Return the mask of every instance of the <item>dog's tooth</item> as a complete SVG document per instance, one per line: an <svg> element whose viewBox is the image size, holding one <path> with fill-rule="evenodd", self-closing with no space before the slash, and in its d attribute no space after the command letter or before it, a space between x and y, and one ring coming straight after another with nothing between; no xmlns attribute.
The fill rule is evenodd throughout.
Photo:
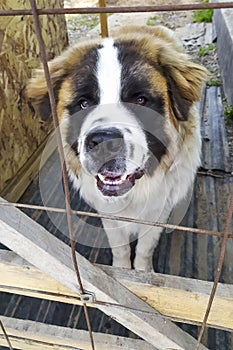
<svg viewBox="0 0 233 350"><path fill-rule="evenodd" d="M103 176L103 175L99 173L98 176L101 182L102 182L106 185L119 185L123 183L126 179L128 175L126 174L122 175L120 178L116 179L112 178L114 179L107 178Z"/></svg>
<svg viewBox="0 0 233 350"><path fill-rule="evenodd" d="M99 173L98 175L99 179L103 182L105 182L105 177L101 174Z"/></svg>
<svg viewBox="0 0 233 350"><path fill-rule="evenodd" d="M123 181L119 180L113 180L108 182L110 183L108 184L117 185L115 184L119 184Z"/></svg>

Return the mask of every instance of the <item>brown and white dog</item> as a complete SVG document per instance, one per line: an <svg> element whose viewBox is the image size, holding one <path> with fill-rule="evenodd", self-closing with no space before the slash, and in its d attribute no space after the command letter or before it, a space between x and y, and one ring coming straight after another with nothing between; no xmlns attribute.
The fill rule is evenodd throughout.
<svg viewBox="0 0 233 350"><path fill-rule="evenodd" d="M190 61L172 32L166 28L160 27L150 28L133 26L124 28L110 38L82 43L71 48L49 63L49 67L57 104L57 111L61 127L67 164L70 178L84 199L99 212L153 221L166 222L172 209L185 197L192 186L197 168L200 163L200 153L201 145L199 116L195 105L200 96L201 87L206 78L206 69ZM114 221L102 220L113 254L113 266L131 268L129 243L132 235L138 238L134 263L134 269L148 270L152 269L152 255L160 236L161 228ZM28 94L33 103L37 105L43 120L49 120L50 114L47 87L42 70L37 70L28 87Z"/></svg>

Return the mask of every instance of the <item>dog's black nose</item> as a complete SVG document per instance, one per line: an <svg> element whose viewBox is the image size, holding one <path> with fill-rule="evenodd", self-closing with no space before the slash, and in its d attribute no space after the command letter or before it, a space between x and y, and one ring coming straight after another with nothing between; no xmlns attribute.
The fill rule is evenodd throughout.
<svg viewBox="0 0 233 350"><path fill-rule="evenodd" d="M92 151L92 153L101 153L116 154L122 151L124 142L123 141L123 136L121 132L117 129L116 128L113 128L109 129L101 130L97 130L87 135L85 143L87 153L88 152Z"/></svg>

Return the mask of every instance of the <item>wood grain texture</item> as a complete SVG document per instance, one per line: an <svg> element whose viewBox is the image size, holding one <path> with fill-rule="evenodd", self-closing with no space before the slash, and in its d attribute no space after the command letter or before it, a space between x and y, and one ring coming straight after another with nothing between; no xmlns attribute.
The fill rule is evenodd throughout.
<svg viewBox="0 0 233 350"><path fill-rule="evenodd" d="M50 325L46 325L41 323L25 320L14 319L14 318L1 317L1 320L6 330L13 347L18 349L27 350L69 350L67 349L73 350L79 348L85 350L90 350L90 339L87 331L80 330ZM152 350L156 348L140 340L136 340L117 336L94 333L95 347L96 350L118 350L122 349L135 350ZM6 346L6 342L0 329L0 345Z"/></svg>
<svg viewBox="0 0 233 350"><path fill-rule="evenodd" d="M189 350L196 347L196 340L167 319L162 316L150 306L140 299L114 279L97 267L93 265L81 255L76 253L78 263L84 287L85 290L93 292L98 300L109 304L98 305L98 309L110 316L159 350L170 348L179 350L184 349ZM70 248L24 214L16 208L2 206L0 213L0 242L15 252L42 271L50 276L70 289L75 293L79 293L72 262ZM201 345L200 350L207 349Z"/></svg>
<svg viewBox="0 0 233 350"><path fill-rule="evenodd" d="M39 48L36 36L34 32L34 25L32 16L16 16L14 17L2 17L0 23L0 124L0 168L5 170L0 172L0 193L17 174L46 138L52 127L52 123L42 123L39 116L34 113L29 105L25 95L25 88L34 68L40 67ZM66 31L66 24L64 16L40 16L44 42L49 60L60 53L68 43ZM0 9L5 10L11 8L16 8L21 9L30 8L29 0L16 1L14 0L2 0L0 4ZM38 7L63 7L63 0L37 0ZM30 183L30 176L28 177L26 186Z"/></svg>
<svg viewBox="0 0 233 350"><path fill-rule="evenodd" d="M99 268L115 279L126 287L141 299L145 301L162 314L177 321L196 324L200 324L202 321L212 286L212 282L198 280L154 273L146 273L138 271L115 268L108 266L98 265ZM60 283L48 276L19 257L15 253L7 251L0 251L0 291L19 294L27 296L40 298L78 305L82 305L79 297L73 292ZM219 284L217 292L208 322L210 327L233 330L233 285L223 284ZM90 307L96 307L96 304L89 304ZM221 314L218 313L221 309Z"/></svg>

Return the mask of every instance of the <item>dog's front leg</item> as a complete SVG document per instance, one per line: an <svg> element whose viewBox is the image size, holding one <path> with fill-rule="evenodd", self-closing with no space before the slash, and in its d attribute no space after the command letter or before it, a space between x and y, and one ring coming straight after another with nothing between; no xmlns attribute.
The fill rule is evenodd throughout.
<svg viewBox="0 0 233 350"><path fill-rule="evenodd" d="M153 266L152 261L154 249L155 249L158 243L161 233L162 229L154 227L150 229L145 233L140 236L140 233L139 235L138 242L136 248L136 253L134 263L134 268L137 270L149 271L153 270Z"/></svg>
<svg viewBox="0 0 233 350"><path fill-rule="evenodd" d="M131 269L130 252L130 246L128 245L124 245L124 246L112 248L113 260L113 266L116 267L121 267Z"/></svg>
<svg viewBox="0 0 233 350"><path fill-rule="evenodd" d="M118 223L111 223L111 228L110 226L110 222L107 220L102 220L103 224L104 227L108 238L109 244L112 250L113 260L113 266L118 267L128 268L131 269L130 253L129 236L126 232L121 232L123 231L119 228Z"/></svg>

